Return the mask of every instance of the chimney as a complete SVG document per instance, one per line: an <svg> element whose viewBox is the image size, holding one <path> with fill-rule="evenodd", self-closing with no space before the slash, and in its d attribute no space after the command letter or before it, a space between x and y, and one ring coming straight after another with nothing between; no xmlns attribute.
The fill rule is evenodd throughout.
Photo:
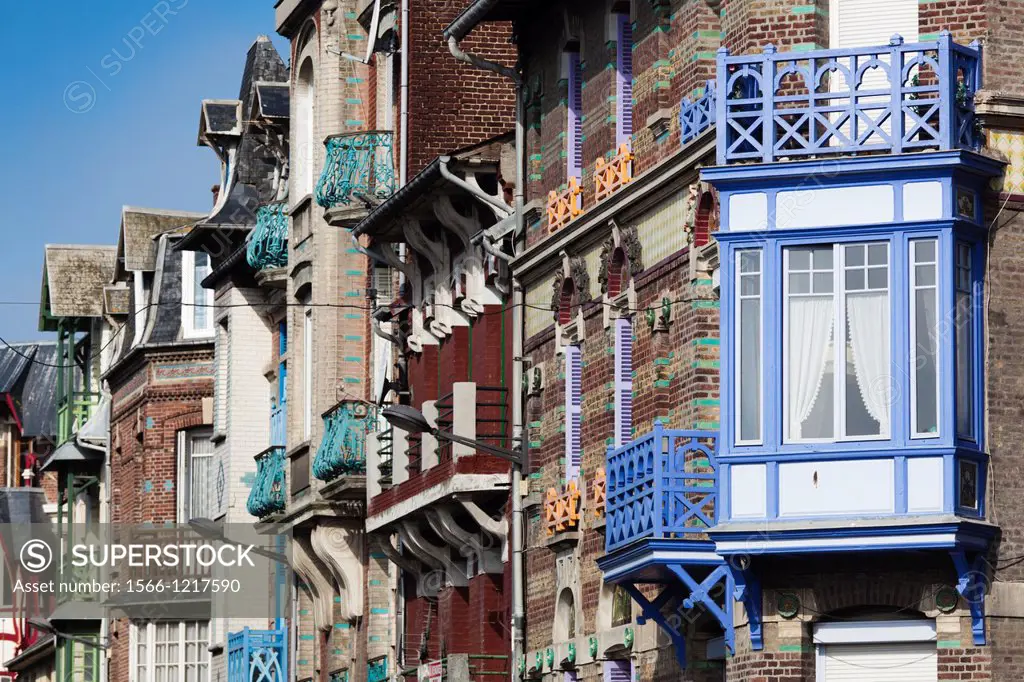
<svg viewBox="0 0 1024 682"><path fill-rule="evenodd" d="M216 206L219 199L221 189L220 185L213 185L211 188L211 192L213 196L213 206Z"/></svg>

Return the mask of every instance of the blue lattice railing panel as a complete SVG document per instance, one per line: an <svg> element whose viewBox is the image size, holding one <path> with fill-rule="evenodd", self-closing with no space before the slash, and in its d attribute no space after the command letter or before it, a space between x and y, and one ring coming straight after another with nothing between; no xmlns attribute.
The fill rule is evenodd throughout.
<svg viewBox="0 0 1024 682"><path fill-rule="evenodd" d="M679 115L680 125L680 139L682 145L686 145L715 123L716 117L716 92L714 80L708 80L703 95L691 102L689 98L683 98Z"/></svg>
<svg viewBox="0 0 1024 682"><path fill-rule="evenodd" d="M246 626L242 631L228 634L228 682L288 682L287 648L288 644L287 630L283 628L276 630L252 630Z"/></svg>
<svg viewBox="0 0 1024 682"><path fill-rule="evenodd" d="M343 475L364 475L366 471L366 440L369 430L376 428L375 412L367 404L354 401L344 401L324 415L324 432L312 466L313 475L321 481L329 482Z"/></svg>
<svg viewBox="0 0 1024 682"><path fill-rule="evenodd" d="M719 48L717 67L717 146L719 166L738 161L770 162L787 159L850 153L900 153L930 149L979 149L981 141L974 114L974 95L981 85L981 49L976 42L967 47L955 44L949 32L943 32L936 41L906 44L898 34L885 46L778 54L770 44L758 55L730 56L726 48Z"/></svg>
<svg viewBox="0 0 1024 682"><path fill-rule="evenodd" d="M247 249L247 261L252 268L259 269L266 269L287 266L288 258L288 219L285 202L280 202L261 206L257 210L255 227L249 238Z"/></svg>
<svg viewBox="0 0 1024 682"><path fill-rule="evenodd" d="M326 161L314 194L318 204L328 209L351 204L353 200L377 203L391 195L395 190L395 173L392 146L392 133L384 131L372 131L331 136L326 142Z"/></svg>
<svg viewBox="0 0 1024 682"><path fill-rule="evenodd" d="M254 483L247 501L247 511L258 518L264 518L273 514L283 511L285 507L286 481L286 465L285 448L281 446L275 446L268 449L256 457L257 471Z"/></svg>
<svg viewBox="0 0 1024 682"><path fill-rule="evenodd" d="M718 496L717 454L717 432L670 430L657 423L651 432L618 449L608 451L606 471L606 551L610 552L641 539L663 539L697 537L716 524L716 508Z"/></svg>

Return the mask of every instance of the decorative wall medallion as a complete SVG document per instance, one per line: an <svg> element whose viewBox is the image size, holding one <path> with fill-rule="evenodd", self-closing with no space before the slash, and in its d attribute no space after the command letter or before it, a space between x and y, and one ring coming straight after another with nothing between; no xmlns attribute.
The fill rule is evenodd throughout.
<svg viewBox="0 0 1024 682"><path fill-rule="evenodd" d="M643 271L644 267L642 259L642 247L635 225L623 228L613 222L612 232L602 245L598 278L602 293L608 294L610 267L616 248L623 247L630 277L635 277Z"/></svg>
<svg viewBox="0 0 1024 682"><path fill-rule="evenodd" d="M556 273L552 288L552 300L551 305L552 313L557 324L561 308L564 284L567 278L573 282L573 300L570 304L575 307L586 302L590 299L590 280L585 261L580 257L563 255L563 264Z"/></svg>
<svg viewBox="0 0 1024 682"><path fill-rule="evenodd" d="M959 594L954 588L947 586L938 590L935 596L936 609L945 614L949 614L957 609L959 602Z"/></svg>
<svg viewBox="0 0 1024 682"><path fill-rule="evenodd" d="M778 593L776 605L777 610L780 616L787 619L793 619L799 612L801 605L799 598L796 594L789 592Z"/></svg>

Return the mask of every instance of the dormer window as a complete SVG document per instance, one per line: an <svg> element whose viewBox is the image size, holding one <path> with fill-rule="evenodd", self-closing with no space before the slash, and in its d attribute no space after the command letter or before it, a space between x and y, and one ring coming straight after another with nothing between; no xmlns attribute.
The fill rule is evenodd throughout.
<svg viewBox="0 0 1024 682"><path fill-rule="evenodd" d="M201 252L183 251L182 256L182 326L184 338L199 338L213 335L214 299L214 290L203 287L202 282L211 274L212 270L209 254Z"/></svg>

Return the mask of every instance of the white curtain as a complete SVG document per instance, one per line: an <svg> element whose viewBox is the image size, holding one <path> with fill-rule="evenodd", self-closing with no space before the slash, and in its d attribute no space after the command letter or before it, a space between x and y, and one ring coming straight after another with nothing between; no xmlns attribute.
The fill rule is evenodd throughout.
<svg viewBox="0 0 1024 682"><path fill-rule="evenodd" d="M787 360L789 377L788 394L788 419L790 438L801 439L802 422L807 419L817 399L826 367L827 352L832 334L834 312L833 299L829 297L792 297L789 302L789 351Z"/></svg>
<svg viewBox="0 0 1024 682"><path fill-rule="evenodd" d="M891 370L890 365L890 319L887 292L872 292L848 296L847 302L849 333L852 348L854 367L860 394L871 417L879 423L881 434L888 434L889 428Z"/></svg>

